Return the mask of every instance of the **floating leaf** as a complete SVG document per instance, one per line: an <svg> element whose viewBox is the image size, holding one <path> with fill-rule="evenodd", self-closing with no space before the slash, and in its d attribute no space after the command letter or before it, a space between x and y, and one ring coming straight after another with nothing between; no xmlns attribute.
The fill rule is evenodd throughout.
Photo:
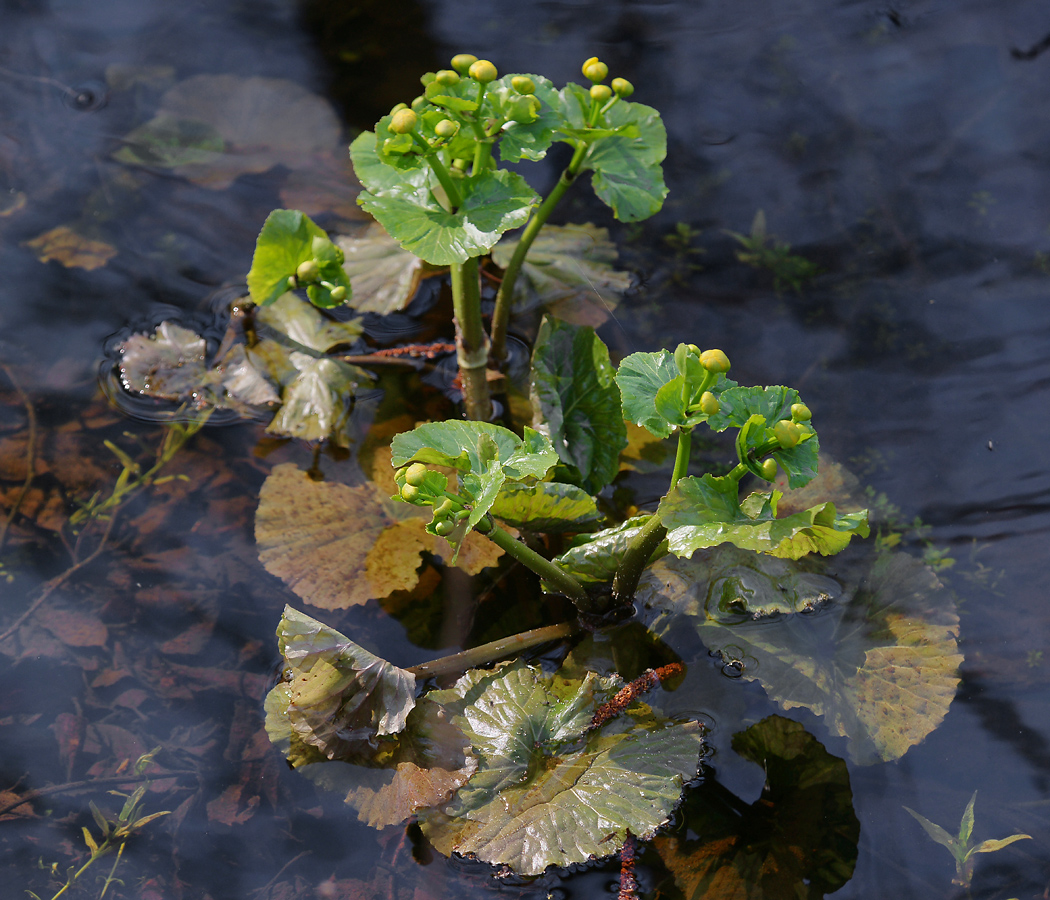
<svg viewBox="0 0 1050 900"><path fill-rule="evenodd" d="M366 651L335 630L287 605L277 630L279 649L288 667L281 687L287 698L287 721L292 732L303 744L317 749L326 759L372 757L375 738L400 733L415 703L415 676Z"/></svg>
<svg viewBox="0 0 1050 900"><path fill-rule="evenodd" d="M391 236L405 249L433 265L453 265L488 252L507 230L524 225L539 197L521 176L506 170L489 171L475 177L457 182L463 194L461 205L452 213L437 200L426 177L421 181L418 169L403 172L388 165L386 173L376 173L377 166L374 134L365 131L351 144L351 156L358 176L368 189L359 195L358 202L379 221Z"/></svg>
<svg viewBox="0 0 1050 900"><path fill-rule="evenodd" d="M230 74L193 76L165 92L155 118L129 133L114 158L128 164L172 169L179 175L208 188L225 189L241 174L262 172L280 164L294 170L315 154L326 154L339 144L342 129L338 117L328 101L290 80L260 77L244 78Z"/></svg>
<svg viewBox="0 0 1050 900"><path fill-rule="evenodd" d="M332 359L321 359L294 351L288 358L299 374L282 392L282 406L267 428L269 433L310 441L334 439L339 443L345 443L345 436L340 433L348 415L355 385L353 369Z"/></svg>
<svg viewBox="0 0 1050 900"><path fill-rule="evenodd" d="M541 482L531 486L516 484L504 484L490 510L493 515L516 527L545 533L584 532L592 530L603 518L592 496L574 485L551 482Z"/></svg>
<svg viewBox="0 0 1050 900"><path fill-rule="evenodd" d="M559 480L575 482L590 493L596 494L615 477L619 469L619 453L626 445L626 431L621 410L621 400L607 348L591 328L571 325L545 316L536 340L531 369L531 399L535 413L534 426L548 437L569 472Z"/></svg>
<svg viewBox="0 0 1050 900"><path fill-rule="evenodd" d="M563 226L545 225L529 250L515 285L513 303L516 312L558 303L571 305L594 304L604 312L615 308L632 283L629 274L612 268L617 259L616 246L608 240L608 230L588 223L583 225L572 224ZM506 269L519 242L518 238L505 236L493 249L492 256L496 264Z"/></svg>
<svg viewBox="0 0 1050 900"><path fill-rule="evenodd" d="M700 478L693 477L683 478L661 501L657 513L668 532L668 549L677 556L690 557L696 550L728 542L745 549L768 553L774 556L795 559L813 552L832 556L848 545L853 534L868 537L867 510L838 516L833 503L828 502L786 517L776 518L779 492L754 493L740 502L738 481L706 474Z"/></svg>
<svg viewBox="0 0 1050 900"><path fill-rule="evenodd" d="M205 365L206 341L196 333L173 322L165 321L160 324L153 335L137 334L130 337L119 346L121 380L127 390L151 396L178 401L204 390L210 381Z"/></svg>
<svg viewBox="0 0 1050 900"><path fill-rule="evenodd" d="M254 311L255 323L278 332L277 337L285 336L304 347L323 353L340 346L353 344L363 331L360 317L345 322L337 321L292 293L285 293L268 305Z"/></svg>
<svg viewBox="0 0 1050 900"><path fill-rule="evenodd" d="M116 248L104 242L91 239L66 226L59 226L31 240L25 242L25 246L33 250L40 262L45 263L53 260L68 268L74 267L92 270L105 266L118 252Z"/></svg>
<svg viewBox="0 0 1050 900"><path fill-rule="evenodd" d="M683 784L695 776L702 739L697 722L673 723L639 702L598 729L588 730L594 713L623 683L589 673L582 680L544 674L537 668L518 662L493 671L470 671L451 689L428 694L429 701L441 704L468 738L479 765L476 772L446 808L422 813L423 831L441 853L471 854L524 875L538 874L551 865L565 866L616 853L628 833L647 838L663 825L680 798Z"/></svg>
<svg viewBox="0 0 1050 900"><path fill-rule="evenodd" d="M736 900L797 900L801 897L816 900L842 887L851 879L856 861L860 826L853 807L848 769L844 761L829 754L799 723L774 715L733 736L733 750L763 768L766 777L761 797L749 806L737 800L726 802L724 790L703 785L688 797L681 814L689 830L656 838L655 846L686 900L729 898Z"/></svg>
<svg viewBox="0 0 1050 900"><path fill-rule="evenodd" d="M335 242L342 250L345 258L344 266L354 290L348 304L360 312L384 315L404 309L415 295L423 273L422 259L403 249L378 223L372 223L361 235L336 237Z"/></svg>
<svg viewBox="0 0 1050 900"><path fill-rule="evenodd" d="M823 717L832 733L848 737L850 758L863 764L898 758L938 726L947 711L959 682L958 620L952 601L929 568L906 554L893 554L853 568L841 557L802 565L729 548L698 553L691 561L669 558L658 561L642 576L637 599L647 607L660 632L671 625L663 617L686 616L709 650L741 666L744 679L760 681L770 697L786 709L804 707ZM828 582L826 575L837 575L839 597ZM798 614L819 607L819 616Z"/></svg>

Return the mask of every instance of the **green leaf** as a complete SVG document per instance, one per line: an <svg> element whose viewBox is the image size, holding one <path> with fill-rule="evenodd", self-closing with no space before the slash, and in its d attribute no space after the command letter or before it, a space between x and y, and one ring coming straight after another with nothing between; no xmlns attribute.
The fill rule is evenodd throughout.
<svg viewBox="0 0 1050 900"><path fill-rule="evenodd" d="M646 515L631 518L616 526L575 539L574 546L555 559L556 563L579 581L585 583L595 583L612 582L618 566L631 541L651 517ZM666 543L659 547L654 556L666 554Z"/></svg>
<svg viewBox="0 0 1050 900"><path fill-rule="evenodd" d="M1031 835L1023 834L1015 834L1003 839L993 839L984 841L973 849L971 853L988 853L995 852L1017 841L1024 839L1032 839Z"/></svg>
<svg viewBox="0 0 1050 900"><path fill-rule="evenodd" d="M493 515L515 527L543 533L584 532L592 530L603 518L595 503L594 498L577 486L552 482L541 482L530 486L512 483L504 484L490 510Z"/></svg>
<svg viewBox="0 0 1050 900"><path fill-rule="evenodd" d="M499 458L505 467L513 468L513 478L530 476L542 478L557 461L557 455L547 439L530 428L525 428L525 442L508 429L489 423L449 420L444 422L426 423L394 437L391 446L391 465L398 468L414 461L451 467L463 472L484 471L485 467L477 449L479 437L486 435L495 442Z"/></svg>
<svg viewBox="0 0 1050 900"><path fill-rule="evenodd" d="M545 316L538 334L532 359L531 397L535 415L534 425L549 437L560 459L569 469L567 480L578 484L590 493L596 494L618 474L620 451L627 445L626 430L621 411L621 400L607 348L590 327L576 326Z"/></svg>
<svg viewBox="0 0 1050 900"><path fill-rule="evenodd" d="M744 427L755 416L762 415L766 429L771 429L778 421L791 419L791 405L802 402L797 391L784 386L746 387L736 386L719 394L721 410L707 422L714 431L722 431L731 426ZM773 456L789 477L789 485L792 489L804 486L817 475L819 443L815 433L790 449L774 451ZM747 446L757 446L767 437L761 429L757 429Z"/></svg>
<svg viewBox="0 0 1050 900"><path fill-rule="evenodd" d="M621 392L624 418L634 424L642 426L659 438L668 438L676 427L656 409L655 400L660 389L678 377L679 373L672 353L664 349L654 352L638 352L630 355L621 362L616 375L616 380Z"/></svg>
<svg viewBox="0 0 1050 900"><path fill-rule="evenodd" d="M706 474L700 478L690 477L681 479L676 487L662 499L657 514L668 531L668 550L678 556L687 557L697 550L727 542L742 548L793 559L815 552L832 556L844 548L854 534L868 536L867 511L838 515L833 503L824 503L807 510L779 519L775 517L779 492L754 493L740 503L738 482L731 478L721 478Z"/></svg>
<svg viewBox="0 0 1050 900"><path fill-rule="evenodd" d="M857 858L860 824L854 810L847 763L827 752L800 724L779 716L771 716L734 735L731 746L743 758L760 766L765 776L761 796L750 805L730 794L724 787L706 782L690 794L680 814L685 827L656 838L655 846L685 900L732 898L756 900L785 900L790 897L817 900L842 888L851 878Z"/></svg>
<svg viewBox="0 0 1050 900"><path fill-rule="evenodd" d="M977 794L975 790L967 805L961 818L958 839L965 846L969 843L974 823L974 807Z"/></svg>
<svg viewBox="0 0 1050 900"><path fill-rule="evenodd" d="M613 309L630 286L631 280L627 273L611 268L618 258L616 247L608 238L608 230L590 224L557 226L546 224L529 249L514 289L513 305L516 313L539 307L555 306L559 310L569 306L592 306L598 315L605 316ZM507 267L519 242L519 237L505 235L492 250L493 261L503 268Z"/></svg>
<svg viewBox="0 0 1050 900"><path fill-rule="evenodd" d="M431 843L442 853L471 854L524 875L541 874L549 865L565 866L616 853L628 832L645 839L664 823L680 798L683 784L695 776L702 739L697 722L674 723L638 702L596 730L588 727L599 706L611 699L623 682L589 673L583 680L550 675L520 661L495 671L469 672L451 689L430 694L468 738L479 768L446 808L422 813L421 824Z"/></svg>
<svg viewBox="0 0 1050 900"><path fill-rule="evenodd" d="M648 218L660 210L668 191L663 179L661 164L666 155L666 131L658 111L646 105L620 100L605 114L608 125L622 133L599 137L589 145L581 168L593 170L592 186L599 198L609 206L620 221L636 221ZM580 122L590 109L591 99L588 90L571 82L562 91L564 107L573 123Z"/></svg>
<svg viewBox="0 0 1050 900"><path fill-rule="evenodd" d="M363 186L372 194L381 195L388 192L423 191L429 190L431 175L425 166L408 171L401 171L383 162L376 151L376 135L372 132L362 132L350 145L350 154L355 174Z"/></svg>
<svg viewBox="0 0 1050 900"><path fill-rule="evenodd" d="M708 421L710 417L698 409L693 409L699 399L689 379L682 375L678 376L665 384L657 391L654 400L655 411L670 425L680 428L691 428L703 422ZM706 389L718 399L726 391L736 386L736 382L726 378L723 374L719 374L714 383Z"/></svg>
<svg viewBox="0 0 1050 900"><path fill-rule="evenodd" d="M505 170L487 171L457 182L462 193L462 203L454 213L443 207L432 192L429 173L421 170L400 171L379 161L364 132L351 146L351 156L358 176L368 189L359 195L358 203L374 216L403 248L434 265L452 265L489 252L505 231L525 224L539 197L521 176Z"/></svg>
<svg viewBox="0 0 1050 900"><path fill-rule="evenodd" d="M544 158L563 119L560 112L561 96L548 79L538 75L528 75L536 87L534 95L542 102L535 122L525 123L508 121L513 113L513 105L522 96L510 86L513 75L506 75L487 86L483 117L507 121L500 134L498 155L502 162L516 163L525 160L536 161Z"/></svg>
<svg viewBox="0 0 1050 900"><path fill-rule="evenodd" d="M270 212L257 239L251 268L246 278L252 301L261 307L272 303L289 290L288 279L296 274L297 267L302 263L317 257L323 262L322 271L327 280L350 290L350 282L341 268L342 254L329 240L327 234L301 211L280 209ZM323 295L330 297L330 292L322 288L319 302L311 296L312 301L321 306L333 306L339 303L324 301Z"/></svg>
<svg viewBox="0 0 1050 900"><path fill-rule="evenodd" d="M904 808L911 816L917 820L932 840L948 849L957 859L962 860L965 856L965 848L959 844L958 840L941 827L913 810L906 806Z"/></svg>
<svg viewBox="0 0 1050 900"><path fill-rule="evenodd" d="M898 758L937 727L948 710L958 684L958 619L951 599L928 567L904 553L875 558L861 554L795 563L728 547L698 553L691 561L666 557L643 574L636 598L658 635L682 621L694 626L708 650L741 667L744 680L759 680L771 698L785 709L803 707L825 717L830 732L848 737L850 758L864 765ZM819 616L800 614L820 607Z"/></svg>
<svg viewBox="0 0 1050 900"><path fill-rule="evenodd" d="M415 704L415 679L413 675L373 655L338 632L311 617L286 606L277 631L279 650L286 663L286 680L273 689L280 692L269 705L279 722L267 721L268 731L275 742L290 742L293 736L304 745L317 750L327 759L367 759L374 756L377 739L400 732ZM279 713L287 697L286 730ZM310 757L304 751L293 762L303 763Z"/></svg>

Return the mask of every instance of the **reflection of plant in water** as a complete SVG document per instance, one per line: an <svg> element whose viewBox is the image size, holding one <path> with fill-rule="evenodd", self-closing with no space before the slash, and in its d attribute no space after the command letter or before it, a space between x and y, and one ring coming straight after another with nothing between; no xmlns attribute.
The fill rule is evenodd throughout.
<svg viewBox="0 0 1050 900"><path fill-rule="evenodd" d="M801 256L790 254L790 244L778 240L772 235L768 235L764 211L759 209L753 220L749 236L731 231L725 232L740 243L743 249L736 252L738 260L756 269L766 269L773 275L774 287L778 295L785 286L789 286L797 293L801 293L804 284L820 274L819 266Z"/></svg>
<svg viewBox="0 0 1050 900"><path fill-rule="evenodd" d="M150 783L147 779L129 795L116 791L110 791L114 796L126 798L121 810L114 819L102 813L93 801L89 801L90 810L100 832L98 841L86 825L82 830L83 838L90 856L79 868L71 867L67 870L65 884L53 895L52 900L56 900L77 884L82 875L97 861L115 851L117 855L103 883L99 900L103 900L111 884L121 883L115 876L129 838L151 822L170 814L170 810L143 814L142 805ZM137 759L133 769L134 775L141 776L160 747ZM51 875L58 875L58 863L50 866ZM36 900L41 900L36 893L25 891Z"/></svg>
<svg viewBox="0 0 1050 900"><path fill-rule="evenodd" d="M917 820L932 840L946 848L953 856L956 866L956 875L952 882L968 888L971 883L975 861L975 854L996 852L1017 841L1032 838L1026 834L1015 834L1003 839L987 840L977 843L972 840L971 836L974 825L974 806L977 794L976 790L964 810L957 835L953 836L940 826L935 824L908 807L903 808Z"/></svg>

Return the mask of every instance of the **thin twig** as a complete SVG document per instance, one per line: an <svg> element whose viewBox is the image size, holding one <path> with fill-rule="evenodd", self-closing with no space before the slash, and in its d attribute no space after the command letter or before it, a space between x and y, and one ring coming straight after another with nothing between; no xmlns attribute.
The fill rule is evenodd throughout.
<svg viewBox="0 0 1050 900"><path fill-rule="evenodd" d="M117 515L115 512L110 518L99 543L91 554L74 564L57 576L44 583L41 593L19 617L13 624L0 634L0 642L5 640L16 632L24 623L51 595L55 590L63 584L75 573L90 563L101 554L106 545L115 523Z"/></svg>
<svg viewBox="0 0 1050 900"><path fill-rule="evenodd" d="M10 368L5 364L0 364L1 368L19 396L26 410L28 422L28 436L26 452L26 477L5 520L0 528L0 552L4 548L9 528L15 518L35 476L35 453L37 434L37 422L34 406L15 378Z"/></svg>
<svg viewBox="0 0 1050 900"><path fill-rule="evenodd" d="M113 785L136 784L148 781L157 782L169 778L187 775L198 776L198 772L194 770L175 770L170 772L160 773L153 773L147 776L128 775L124 776L110 776L49 786L32 790L20 797L0 805L0 817L11 810L45 796L63 793L71 793ZM14 791L10 787L7 792Z"/></svg>

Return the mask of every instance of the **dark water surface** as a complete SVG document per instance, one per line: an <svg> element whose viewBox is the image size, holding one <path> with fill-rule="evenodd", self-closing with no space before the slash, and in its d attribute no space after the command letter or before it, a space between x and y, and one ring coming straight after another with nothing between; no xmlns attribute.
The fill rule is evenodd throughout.
<svg viewBox="0 0 1050 900"><path fill-rule="evenodd" d="M963 682L942 726L897 762L849 769L861 829L855 874L836 897L962 897L949 854L926 837L904 804L952 831L975 789L977 840L1025 831L1034 838L977 858L972 896L1045 898L1050 887L1050 229L1050 53L1038 51L1050 28L1050 8L1035 2L509 3L157 2L153 0L4 0L0 12L0 504L5 521L26 476L27 437L35 438L35 475L0 554L0 661L8 688L0 698L0 801L50 785L89 784L50 793L0 820L5 897L55 893L38 861L64 869L82 853L89 798L108 810L119 763L161 745L165 778L156 777L145 810L173 809L129 844L109 896L156 898L588 897L616 895L617 865L532 883L494 880L490 868L434 854L411 829L367 830L339 803L288 770L261 734L261 701L277 666L273 631L284 603L300 601L258 563L251 528L260 484L276 462L311 463L310 449L267 440L257 422L205 429L170 467L180 478L130 502L116 521L104 552L66 579L39 611L6 635L46 584L71 565L58 531L77 501L107 489L121 469L102 442L155 447L160 429L116 410L99 390L100 361L115 338L171 317L204 330L247 269L260 223L306 178L341 183L347 140L417 88L416 76L464 50L493 60L502 71L540 72L558 84L577 79L581 60L595 54L636 85L636 99L660 109L668 129L668 199L661 214L638 226L619 225L582 185L558 216L608 225L639 285L600 331L617 357L686 340L726 350L741 383L795 385L818 416L823 448L923 530L904 530L903 547L918 556L940 547L957 562L941 573L959 603ZM172 85L198 75L282 78L328 99L332 126L330 142L208 178L114 159ZM711 684L734 699L691 704L716 725L711 777L750 805L762 790L762 771L727 752L730 734L777 710L755 685L727 682L711 661ZM397 619L373 603L326 619L400 666L456 649L448 630ZM740 264L729 230L746 233L761 208L770 232L823 270L799 291L775 288L772 273ZM80 266L42 260L40 237L63 225L79 236ZM681 897L651 850L639 866L645 896ZM473 631L457 640L490 639L500 617L483 604ZM253 111L277 133L295 128L295 109ZM664 475L626 481L642 505L661 493ZM835 755L846 750L810 713L793 712ZM555 155L531 177L542 192L558 174ZM102 530L69 549L86 558ZM324 222L353 216L352 196ZM82 896L99 894L92 874Z"/></svg>

